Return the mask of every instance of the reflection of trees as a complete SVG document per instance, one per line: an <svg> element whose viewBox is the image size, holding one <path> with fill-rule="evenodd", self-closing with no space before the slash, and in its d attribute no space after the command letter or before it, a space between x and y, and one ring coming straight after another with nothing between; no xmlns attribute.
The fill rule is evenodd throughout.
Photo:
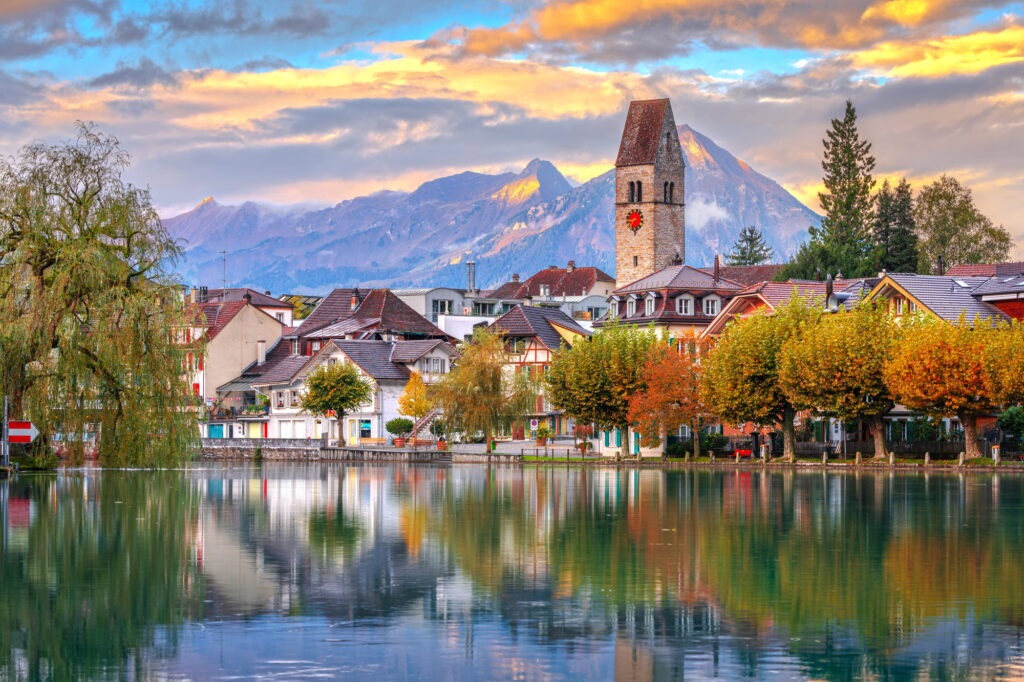
<svg viewBox="0 0 1024 682"><path fill-rule="evenodd" d="M316 557L321 557L328 561L332 560L339 555L350 556L364 531L357 519L352 518L339 507L326 510L318 510L310 513L307 521L308 531L308 538L311 554Z"/></svg>
<svg viewBox="0 0 1024 682"><path fill-rule="evenodd" d="M1024 582L1020 565L1024 552L1024 526L1019 519L1024 486L1018 477L1002 477L993 485L988 479L951 476L767 473L720 474L690 471L660 473L660 486L618 474L611 497L581 495L565 510L547 509L550 525L541 524L529 493L517 494L510 480L447 494L440 507L441 540L476 585L500 597L519 598L517 576L530 557L543 556L550 610L567 609L565 596L599 605L621 625L623 615L643 609L654 619L656 632L671 632L667 607L688 618L709 608L721 615L724 628L735 635L729 646L755 670L759 646L784 646L814 677L851 678L869 672L882 678L921 673L944 676L963 664L934 631L940 625L970 637L1024 624ZM586 494L592 472L569 470L562 474ZM511 602L500 606L506 618L522 609ZM899 651L923 648L927 656L901 656Z"/></svg>
<svg viewBox="0 0 1024 682"><path fill-rule="evenodd" d="M80 677L119 676L118 670L132 669L144 675L145 651L157 642L156 629L160 628L159 645L176 647L178 625L196 612L203 599L187 559L197 508L189 489L181 485L179 472L148 472L144 475L109 472L90 481L83 477L23 477L11 483L10 495L29 498L46 513L39 513L28 530L27 545L7 548L0 558L0 583L5 587L0 606L0 660L10 677L70 679Z"/></svg>

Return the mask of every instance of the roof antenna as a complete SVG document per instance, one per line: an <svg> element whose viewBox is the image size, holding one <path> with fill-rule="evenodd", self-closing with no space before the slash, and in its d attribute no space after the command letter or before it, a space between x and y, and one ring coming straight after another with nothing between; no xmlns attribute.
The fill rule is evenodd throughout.
<svg viewBox="0 0 1024 682"><path fill-rule="evenodd" d="M220 251L222 258L223 272L222 281L222 288L226 290L226 250Z"/></svg>

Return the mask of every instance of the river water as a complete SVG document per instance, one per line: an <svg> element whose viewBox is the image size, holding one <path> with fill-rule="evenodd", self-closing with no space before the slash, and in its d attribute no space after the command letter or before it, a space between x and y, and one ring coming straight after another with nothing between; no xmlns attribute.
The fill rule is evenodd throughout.
<svg viewBox="0 0 1024 682"><path fill-rule="evenodd" d="M174 471L70 471L55 475L23 475L0 484L3 517L0 571L0 678L289 679L836 679L1024 679L1024 478L1019 475L626 470L593 468L307 464L267 463L250 465L205 465Z"/></svg>

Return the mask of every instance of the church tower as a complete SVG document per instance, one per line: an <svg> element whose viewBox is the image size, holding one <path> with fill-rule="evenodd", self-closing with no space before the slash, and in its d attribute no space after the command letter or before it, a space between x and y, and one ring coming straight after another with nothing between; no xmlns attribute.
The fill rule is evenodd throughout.
<svg viewBox="0 0 1024 682"><path fill-rule="evenodd" d="M616 255L616 286L622 287L682 260L684 256L684 162L680 143L669 99L631 101L616 162L615 213Z"/></svg>

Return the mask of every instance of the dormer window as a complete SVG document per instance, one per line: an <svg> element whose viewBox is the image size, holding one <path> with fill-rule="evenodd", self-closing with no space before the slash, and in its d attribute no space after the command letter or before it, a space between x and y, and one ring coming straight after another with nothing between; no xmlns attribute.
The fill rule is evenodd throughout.
<svg viewBox="0 0 1024 682"><path fill-rule="evenodd" d="M645 315L650 316L654 314L655 310L655 299L650 297L645 300Z"/></svg>
<svg viewBox="0 0 1024 682"><path fill-rule="evenodd" d="M693 297L689 295L684 295L676 298L676 311L678 315L693 316Z"/></svg>
<svg viewBox="0 0 1024 682"><path fill-rule="evenodd" d="M291 342L291 348L290 355L300 355L300 343L298 339L293 339Z"/></svg>
<svg viewBox="0 0 1024 682"><path fill-rule="evenodd" d="M635 315L636 311L636 302L633 298L626 301L626 316L631 317Z"/></svg>
<svg viewBox="0 0 1024 682"><path fill-rule="evenodd" d="M551 294L550 285L546 284L541 284L539 288L541 297L550 297Z"/></svg>
<svg viewBox="0 0 1024 682"><path fill-rule="evenodd" d="M718 314L720 301L717 297L708 297L703 300L703 311L705 316L713 317Z"/></svg>

